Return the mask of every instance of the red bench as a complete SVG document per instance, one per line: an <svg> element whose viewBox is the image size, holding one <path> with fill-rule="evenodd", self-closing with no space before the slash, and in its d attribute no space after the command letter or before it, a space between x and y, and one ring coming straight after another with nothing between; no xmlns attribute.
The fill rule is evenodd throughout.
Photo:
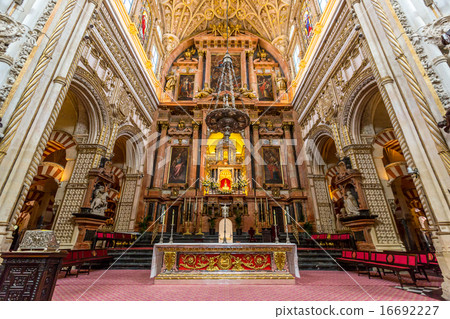
<svg viewBox="0 0 450 319"><path fill-rule="evenodd" d="M342 258L335 259L340 262L353 264L357 266L358 275L362 273L364 274L368 274L369 278L374 276L370 271L371 268L375 268L378 274L374 277L378 277L382 278L380 270L381 268L383 270L383 274L385 274L385 270L391 270L397 277L402 288L403 286L403 282L400 275L400 272L408 272L415 286L417 279L415 273L419 271L417 261L418 257L414 254L400 253L374 252L342 250ZM362 267L366 269L363 273L359 268ZM427 280L429 278L425 275Z"/></svg>
<svg viewBox="0 0 450 319"><path fill-rule="evenodd" d="M64 258L61 270L65 269L66 273L65 277L71 274L72 267L76 267L76 277L78 277L79 273L85 273L89 274L91 267L93 263L108 262L114 258L107 255L107 249L96 249L94 250L73 250L69 251L68 255ZM89 267L85 270L81 268L86 265Z"/></svg>
<svg viewBox="0 0 450 319"><path fill-rule="evenodd" d="M137 239L137 235L136 234L128 233L106 232L97 232L92 243L91 247L94 249L98 241L106 241L106 247L115 247L118 245L129 245Z"/></svg>
<svg viewBox="0 0 450 319"><path fill-rule="evenodd" d="M431 269L437 274L435 275L440 275L441 271L434 252L427 252L425 253L419 253L418 256L418 263L426 269Z"/></svg>

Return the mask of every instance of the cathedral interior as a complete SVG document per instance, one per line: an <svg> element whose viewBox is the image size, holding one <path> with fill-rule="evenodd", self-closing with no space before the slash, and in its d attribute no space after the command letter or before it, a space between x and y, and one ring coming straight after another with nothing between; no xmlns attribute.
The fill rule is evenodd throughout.
<svg viewBox="0 0 450 319"><path fill-rule="evenodd" d="M54 282L67 280L58 271L68 269L65 275L85 270L81 252L90 252L89 260L106 261L108 269L155 269L157 250L163 251L163 269L154 282L182 278L182 269L206 269L199 259L191 263L182 252L174 264L169 245L204 245L221 251L218 243L295 245L301 270L339 272L344 264L353 266L351 259L386 258L377 268L402 267L414 277L424 274L434 278L438 298L450 300L450 18L450 0L40 0L2 0L0 6L0 250L2 255L0 300L31 300L38 297L11 284L14 273L8 266L23 254L43 250L45 267L56 257ZM260 269L256 255L248 259L231 251L230 261L221 254L217 265L223 272L239 261L241 270ZM285 270L278 262L290 254L273 249L274 269ZM59 257L46 253L53 244ZM326 260L314 259L314 254L323 252ZM43 296L53 289L39 290ZM401 264L402 257L409 258L407 264ZM21 269L22 276L34 276ZM357 257L360 252L370 257Z"/></svg>

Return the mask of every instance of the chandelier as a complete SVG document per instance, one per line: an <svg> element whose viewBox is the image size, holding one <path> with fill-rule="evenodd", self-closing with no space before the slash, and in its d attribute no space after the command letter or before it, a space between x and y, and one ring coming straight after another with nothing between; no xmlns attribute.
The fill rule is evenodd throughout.
<svg viewBox="0 0 450 319"><path fill-rule="evenodd" d="M209 129L214 132L220 132L224 134L223 144L228 144L231 133L237 133L242 131L251 123L248 114L236 108L236 94L242 95L239 91L235 92L235 83L237 83L231 56L229 53L229 29L228 12L229 0L225 0L227 4L226 9L226 53L222 61L222 72L219 79L217 90L216 102L213 110L206 115L206 123ZM244 107L243 101L242 106Z"/></svg>

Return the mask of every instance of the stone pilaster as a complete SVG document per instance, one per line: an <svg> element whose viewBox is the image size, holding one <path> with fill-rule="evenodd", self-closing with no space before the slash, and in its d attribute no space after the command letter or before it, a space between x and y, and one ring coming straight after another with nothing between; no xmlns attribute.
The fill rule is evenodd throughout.
<svg viewBox="0 0 450 319"><path fill-rule="evenodd" d="M157 155L154 180L154 184L153 182L155 188L161 188L163 183L165 163L165 155L166 145L167 143L166 139L168 128L168 123L162 123L161 126L161 133L159 142L159 146L157 151Z"/></svg>
<svg viewBox="0 0 450 319"><path fill-rule="evenodd" d="M328 192L328 188L326 184L326 180L324 175L313 175L309 176L312 182L313 188L311 190L312 194L315 198L317 212L316 219L316 231L321 232L331 233L335 232L335 225L334 216Z"/></svg>
<svg viewBox="0 0 450 319"><path fill-rule="evenodd" d="M92 144L83 144L78 146L78 154L73 171L72 175L68 184L53 226L56 237L60 243L62 248L71 248L74 243L75 238L74 233L75 228L72 222L72 213L78 213L83 202L88 184L88 180L87 178L89 170L93 168L96 156L101 154L104 155L106 150L103 146Z"/></svg>
<svg viewBox="0 0 450 319"><path fill-rule="evenodd" d="M295 158L294 149L292 143L291 144L292 137L290 127L291 129L291 125L285 124L283 126L286 145L285 144L287 156L287 166L288 176L286 176L287 181L289 182L289 186L294 189L296 189L299 187L297 177Z"/></svg>
<svg viewBox="0 0 450 319"><path fill-rule="evenodd" d="M403 250L404 248L399 238L397 229L395 223L395 219L387 201L384 192L383 187L378 177L374 161L372 157L372 146L365 144L353 144L344 148L346 155L355 160L351 163L363 174L363 188L371 214L378 215L379 222L375 228L375 236L374 241L375 247L379 250Z"/></svg>
<svg viewBox="0 0 450 319"><path fill-rule="evenodd" d="M132 231L134 227L132 220L132 214L135 201L135 196L137 188L137 183L139 178L139 174L127 174L121 191L120 201L119 205L115 219L115 231L119 231L123 232Z"/></svg>

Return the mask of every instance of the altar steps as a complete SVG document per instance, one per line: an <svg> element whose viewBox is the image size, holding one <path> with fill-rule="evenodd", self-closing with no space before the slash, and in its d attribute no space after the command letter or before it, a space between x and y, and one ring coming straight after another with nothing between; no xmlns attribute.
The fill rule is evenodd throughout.
<svg viewBox="0 0 450 319"><path fill-rule="evenodd" d="M127 251L126 249L112 249L108 250L108 255L114 258L111 269L150 269L152 260L153 249L134 249L132 248Z"/></svg>
<svg viewBox="0 0 450 319"><path fill-rule="evenodd" d="M335 259L341 257L341 250L328 250L324 251L320 249L298 249L299 266L299 270L341 270L341 269L330 256Z"/></svg>

